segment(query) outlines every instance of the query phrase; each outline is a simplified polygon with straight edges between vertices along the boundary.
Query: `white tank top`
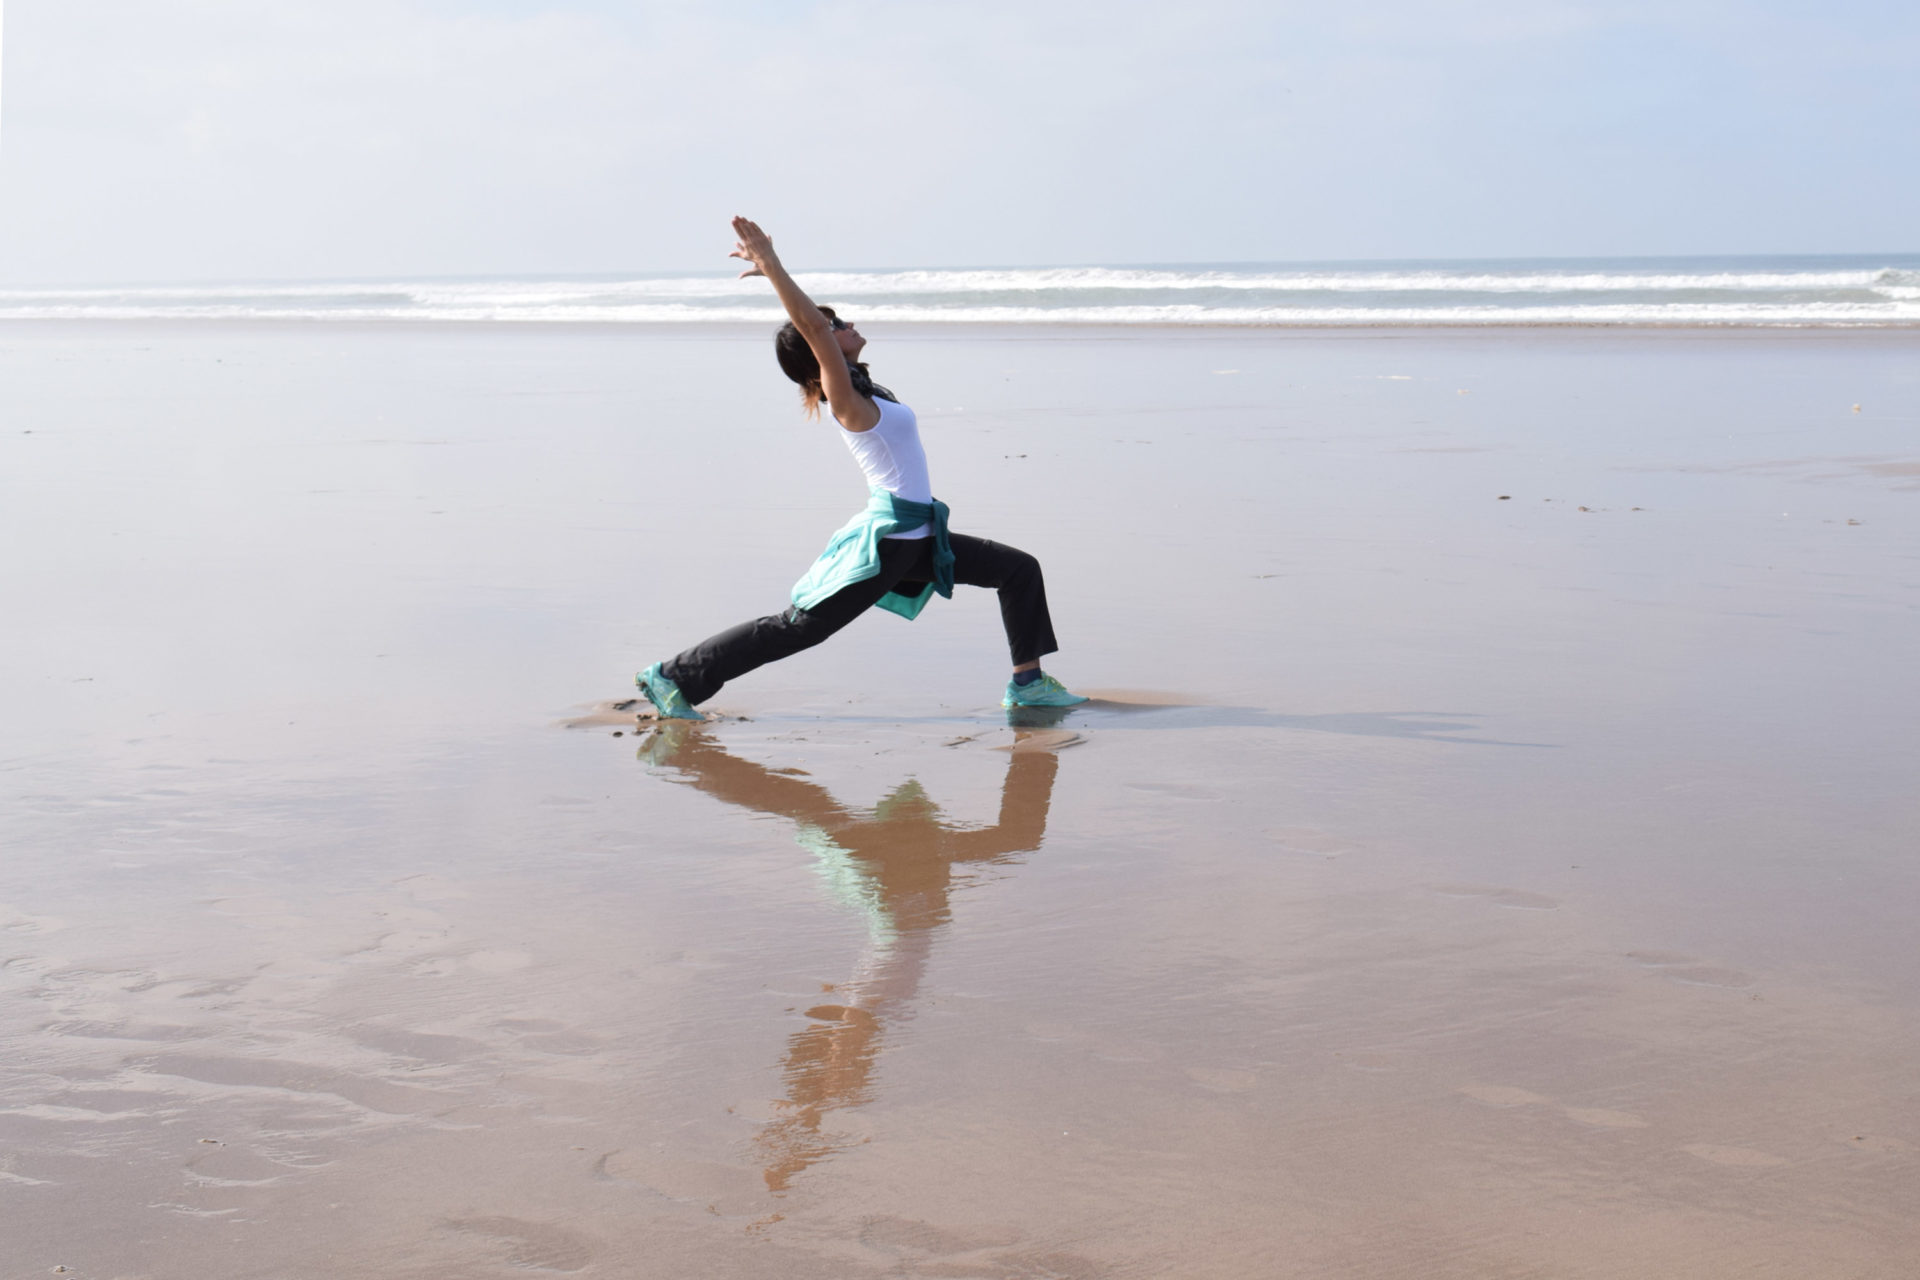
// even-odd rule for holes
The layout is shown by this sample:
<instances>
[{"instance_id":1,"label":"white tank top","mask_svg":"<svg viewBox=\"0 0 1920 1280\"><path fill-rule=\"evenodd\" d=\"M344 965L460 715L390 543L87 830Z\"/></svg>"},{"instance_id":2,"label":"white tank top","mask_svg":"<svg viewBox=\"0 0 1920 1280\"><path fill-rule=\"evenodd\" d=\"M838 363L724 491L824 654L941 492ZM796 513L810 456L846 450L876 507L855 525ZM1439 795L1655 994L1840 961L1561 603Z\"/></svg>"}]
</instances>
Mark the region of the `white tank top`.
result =
<instances>
[{"instance_id":1,"label":"white tank top","mask_svg":"<svg viewBox=\"0 0 1920 1280\"><path fill-rule=\"evenodd\" d=\"M870 487L877 486L901 498L920 503L931 503L932 495L927 458L918 433L916 415L909 407L875 396L874 401L881 414L878 424L863 433L841 429L841 435L862 469ZM886 536L894 538L924 538L931 535L929 524L913 530Z\"/></svg>"}]
</instances>

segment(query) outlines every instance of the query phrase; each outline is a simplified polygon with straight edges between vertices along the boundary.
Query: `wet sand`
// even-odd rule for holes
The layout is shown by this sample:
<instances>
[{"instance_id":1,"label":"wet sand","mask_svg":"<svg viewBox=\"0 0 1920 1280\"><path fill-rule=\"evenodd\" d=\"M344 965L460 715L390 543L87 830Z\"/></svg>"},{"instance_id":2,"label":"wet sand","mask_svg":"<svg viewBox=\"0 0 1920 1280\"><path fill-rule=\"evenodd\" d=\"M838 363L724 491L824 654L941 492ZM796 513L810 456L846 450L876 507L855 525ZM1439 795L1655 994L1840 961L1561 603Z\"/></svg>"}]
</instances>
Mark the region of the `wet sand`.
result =
<instances>
[{"instance_id":1,"label":"wet sand","mask_svg":"<svg viewBox=\"0 0 1920 1280\"><path fill-rule=\"evenodd\" d=\"M875 372L916 407L954 523L1042 556L1065 649L1048 667L1100 700L1067 716L1007 721L996 609L984 593L859 622L829 645L725 689L711 725L658 728L624 706L632 670L718 627L772 608L862 493L845 450L800 420L757 331L14 325L0 328L0 583L10 624L0 631L0 1275L282 1277L691 1276L1908 1277L1920 1263L1920 954L1912 945L1920 631L1920 335L1905 333L1479 333L910 329L870 334Z\"/></svg>"}]
</instances>

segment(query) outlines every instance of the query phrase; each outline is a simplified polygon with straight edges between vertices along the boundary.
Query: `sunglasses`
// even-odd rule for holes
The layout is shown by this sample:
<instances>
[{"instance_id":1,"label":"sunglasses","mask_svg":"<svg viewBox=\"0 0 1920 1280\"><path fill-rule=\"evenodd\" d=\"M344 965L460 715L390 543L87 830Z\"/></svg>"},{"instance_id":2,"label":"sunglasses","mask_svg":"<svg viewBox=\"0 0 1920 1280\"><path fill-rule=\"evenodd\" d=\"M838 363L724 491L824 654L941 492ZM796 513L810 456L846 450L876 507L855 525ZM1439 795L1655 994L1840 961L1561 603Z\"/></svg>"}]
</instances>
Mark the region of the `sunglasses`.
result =
<instances>
[{"instance_id":1,"label":"sunglasses","mask_svg":"<svg viewBox=\"0 0 1920 1280\"><path fill-rule=\"evenodd\" d=\"M851 329L854 327L851 323L836 316L828 316L831 329L835 331L843 331Z\"/></svg>"}]
</instances>

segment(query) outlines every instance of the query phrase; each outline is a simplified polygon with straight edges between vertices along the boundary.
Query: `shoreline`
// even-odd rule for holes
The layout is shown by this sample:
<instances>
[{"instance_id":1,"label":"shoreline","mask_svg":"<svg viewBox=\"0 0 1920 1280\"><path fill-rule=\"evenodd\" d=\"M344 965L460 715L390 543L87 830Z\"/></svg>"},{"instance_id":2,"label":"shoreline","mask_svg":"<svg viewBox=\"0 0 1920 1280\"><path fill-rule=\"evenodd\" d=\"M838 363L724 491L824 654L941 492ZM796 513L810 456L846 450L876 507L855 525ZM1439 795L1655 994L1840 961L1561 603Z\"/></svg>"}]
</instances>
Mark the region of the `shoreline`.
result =
<instances>
[{"instance_id":1,"label":"shoreline","mask_svg":"<svg viewBox=\"0 0 1920 1280\"><path fill-rule=\"evenodd\" d=\"M993 333L1241 333L1256 332L1416 336L1434 334L1542 332L1595 334L1690 333L1742 335L1873 334L1920 335L1920 321L1845 323L1499 321L1368 324L1249 322L1155 322L882 320L885 330ZM0 317L0 332L33 326L51 329L172 328L198 332L226 328L239 330L358 331L385 329L410 332L535 333L571 334L609 332L654 336L684 333L761 334L778 320L534 321L511 319L450 320L437 318L361 317L335 318L291 317Z\"/></svg>"}]
</instances>

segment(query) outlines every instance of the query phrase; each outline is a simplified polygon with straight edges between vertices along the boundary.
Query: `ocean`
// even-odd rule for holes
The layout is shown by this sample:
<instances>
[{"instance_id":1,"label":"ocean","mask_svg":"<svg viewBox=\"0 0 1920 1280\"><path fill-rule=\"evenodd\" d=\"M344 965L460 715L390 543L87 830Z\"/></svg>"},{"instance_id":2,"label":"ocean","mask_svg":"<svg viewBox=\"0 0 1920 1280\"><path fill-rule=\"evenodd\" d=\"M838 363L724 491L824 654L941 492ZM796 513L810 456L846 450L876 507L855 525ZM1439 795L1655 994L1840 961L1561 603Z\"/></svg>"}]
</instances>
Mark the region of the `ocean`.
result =
<instances>
[{"instance_id":1,"label":"ocean","mask_svg":"<svg viewBox=\"0 0 1920 1280\"><path fill-rule=\"evenodd\" d=\"M1887 327L1920 325L1920 254L1877 255L1362 262L806 271L797 277L814 296L860 321L1025 324L1245 326L1451 326L1530 325L1799 327ZM245 320L249 319L626 324L777 321L782 313L764 282L717 271L580 276L241 283L124 287L0 289L0 319Z\"/></svg>"}]
</instances>

